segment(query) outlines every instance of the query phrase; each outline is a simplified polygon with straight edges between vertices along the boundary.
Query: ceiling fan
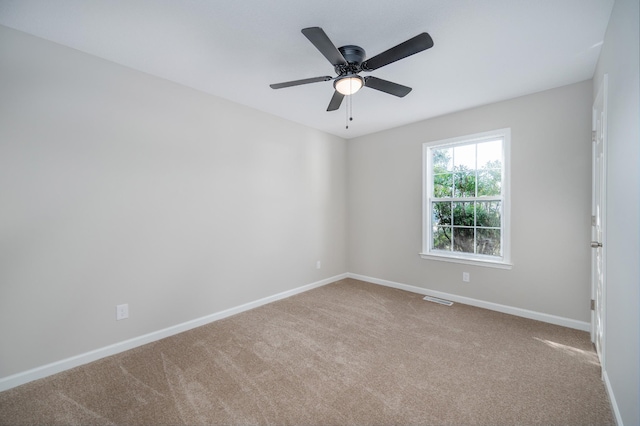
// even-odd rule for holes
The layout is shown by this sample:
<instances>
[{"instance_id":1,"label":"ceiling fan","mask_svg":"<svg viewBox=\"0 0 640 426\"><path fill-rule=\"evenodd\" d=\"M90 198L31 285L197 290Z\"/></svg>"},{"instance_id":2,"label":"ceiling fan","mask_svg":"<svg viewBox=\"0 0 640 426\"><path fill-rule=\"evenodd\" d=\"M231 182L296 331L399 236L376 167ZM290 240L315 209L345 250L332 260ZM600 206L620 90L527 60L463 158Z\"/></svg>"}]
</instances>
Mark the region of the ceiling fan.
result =
<instances>
[{"instance_id":1,"label":"ceiling fan","mask_svg":"<svg viewBox=\"0 0 640 426\"><path fill-rule=\"evenodd\" d=\"M326 58L334 67L337 77L324 76L284 82L270 85L271 88L276 89L332 80L335 91L326 111L333 111L339 109L345 95L352 95L364 86L400 97L406 96L412 89L408 87L389 81L371 76L361 77L359 72L369 72L430 48L435 44L429 34L424 32L367 60L364 48L353 45L345 45L337 49L321 27L311 27L300 30L309 40Z\"/></svg>"}]
</instances>

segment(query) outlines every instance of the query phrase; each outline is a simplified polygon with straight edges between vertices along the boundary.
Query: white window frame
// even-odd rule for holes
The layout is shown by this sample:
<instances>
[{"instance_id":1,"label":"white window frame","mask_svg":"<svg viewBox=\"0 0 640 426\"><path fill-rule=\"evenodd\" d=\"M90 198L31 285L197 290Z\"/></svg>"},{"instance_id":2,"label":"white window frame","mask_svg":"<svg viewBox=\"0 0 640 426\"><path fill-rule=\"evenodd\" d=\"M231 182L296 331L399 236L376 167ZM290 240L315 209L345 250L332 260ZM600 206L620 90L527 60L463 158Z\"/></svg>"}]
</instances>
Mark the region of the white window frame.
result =
<instances>
[{"instance_id":1,"label":"white window frame","mask_svg":"<svg viewBox=\"0 0 640 426\"><path fill-rule=\"evenodd\" d=\"M423 259L435 260L506 269L511 269L511 247L510 228L511 224L510 193L510 160L511 128L504 128L465 136L423 143L423 243L420 255ZM502 139L503 160L502 165L502 188L501 201L503 210L501 220L501 239L502 257L490 256L467 253L452 252L431 249L433 227L432 223L431 200L433 192L433 180L431 160L431 150L446 147L451 147L480 142Z\"/></svg>"}]
</instances>

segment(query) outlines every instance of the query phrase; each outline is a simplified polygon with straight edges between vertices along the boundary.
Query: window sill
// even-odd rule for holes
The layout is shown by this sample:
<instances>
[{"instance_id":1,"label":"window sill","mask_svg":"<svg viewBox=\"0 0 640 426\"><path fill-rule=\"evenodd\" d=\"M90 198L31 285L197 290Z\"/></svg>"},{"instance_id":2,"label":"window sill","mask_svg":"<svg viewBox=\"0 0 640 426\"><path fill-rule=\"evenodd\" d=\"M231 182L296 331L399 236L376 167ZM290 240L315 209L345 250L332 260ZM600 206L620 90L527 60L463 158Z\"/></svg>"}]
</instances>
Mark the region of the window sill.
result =
<instances>
[{"instance_id":1,"label":"window sill","mask_svg":"<svg viewBox=\"0 0 640 426\"><path fill-rule=\"evenodd\" d=\"M510 263L497 261L483 260L470 259L459 257L437 255L435 254L420 253L420 257L423 259L441 261L453 263L457 263L477 266L493 268L511 270L513 265Z\"/></svg>"}]
</instances>

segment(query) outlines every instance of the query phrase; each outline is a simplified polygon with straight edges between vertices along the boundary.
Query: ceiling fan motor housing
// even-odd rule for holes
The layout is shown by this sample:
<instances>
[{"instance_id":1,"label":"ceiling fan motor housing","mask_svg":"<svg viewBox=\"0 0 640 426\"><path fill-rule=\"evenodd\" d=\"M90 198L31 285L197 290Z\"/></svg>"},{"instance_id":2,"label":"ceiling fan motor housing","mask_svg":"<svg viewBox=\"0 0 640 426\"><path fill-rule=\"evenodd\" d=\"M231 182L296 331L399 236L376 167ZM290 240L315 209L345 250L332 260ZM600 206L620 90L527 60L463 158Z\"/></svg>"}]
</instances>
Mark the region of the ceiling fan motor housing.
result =
<instances>
[{"instance_id":1,"label":"ceiling fan motor housing","mask_svg":"<svg viewBox=\"0 0 640 426\"><path fill-rule=\"evenodd\" d=\"M353 45L348 45L337 48L347 62L346 65L339 64L335 66L335 70L338 75L344 75L348 73L352 73L356 74L362 71L361 65L366 57L366 53L364 49L359 46Z\"/></svg>"}]
</instances>

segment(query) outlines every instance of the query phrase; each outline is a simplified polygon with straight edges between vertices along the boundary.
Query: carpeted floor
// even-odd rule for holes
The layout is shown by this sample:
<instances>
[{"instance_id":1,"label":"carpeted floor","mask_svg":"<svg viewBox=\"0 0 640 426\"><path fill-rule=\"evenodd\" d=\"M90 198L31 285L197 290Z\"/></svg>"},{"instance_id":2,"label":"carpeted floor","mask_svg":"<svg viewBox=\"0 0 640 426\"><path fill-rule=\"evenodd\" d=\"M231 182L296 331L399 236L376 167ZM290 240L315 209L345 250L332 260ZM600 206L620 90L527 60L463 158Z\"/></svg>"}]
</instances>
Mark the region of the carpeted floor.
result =
<instances>
[{"instance_id":1,"label":"carpeted floor","mask_svg":"<svg viewBox=\"0 0 640 426\"><path fill-rule=\"evenodd\" d=\"M486 425L600 425L615 424L588 333L459 304L448 307L424 301L420 295L354 280L346 279L114 356L0 393L0 424L249 424L342 425L441 424Z\"/></svg>"}]
</instances>

